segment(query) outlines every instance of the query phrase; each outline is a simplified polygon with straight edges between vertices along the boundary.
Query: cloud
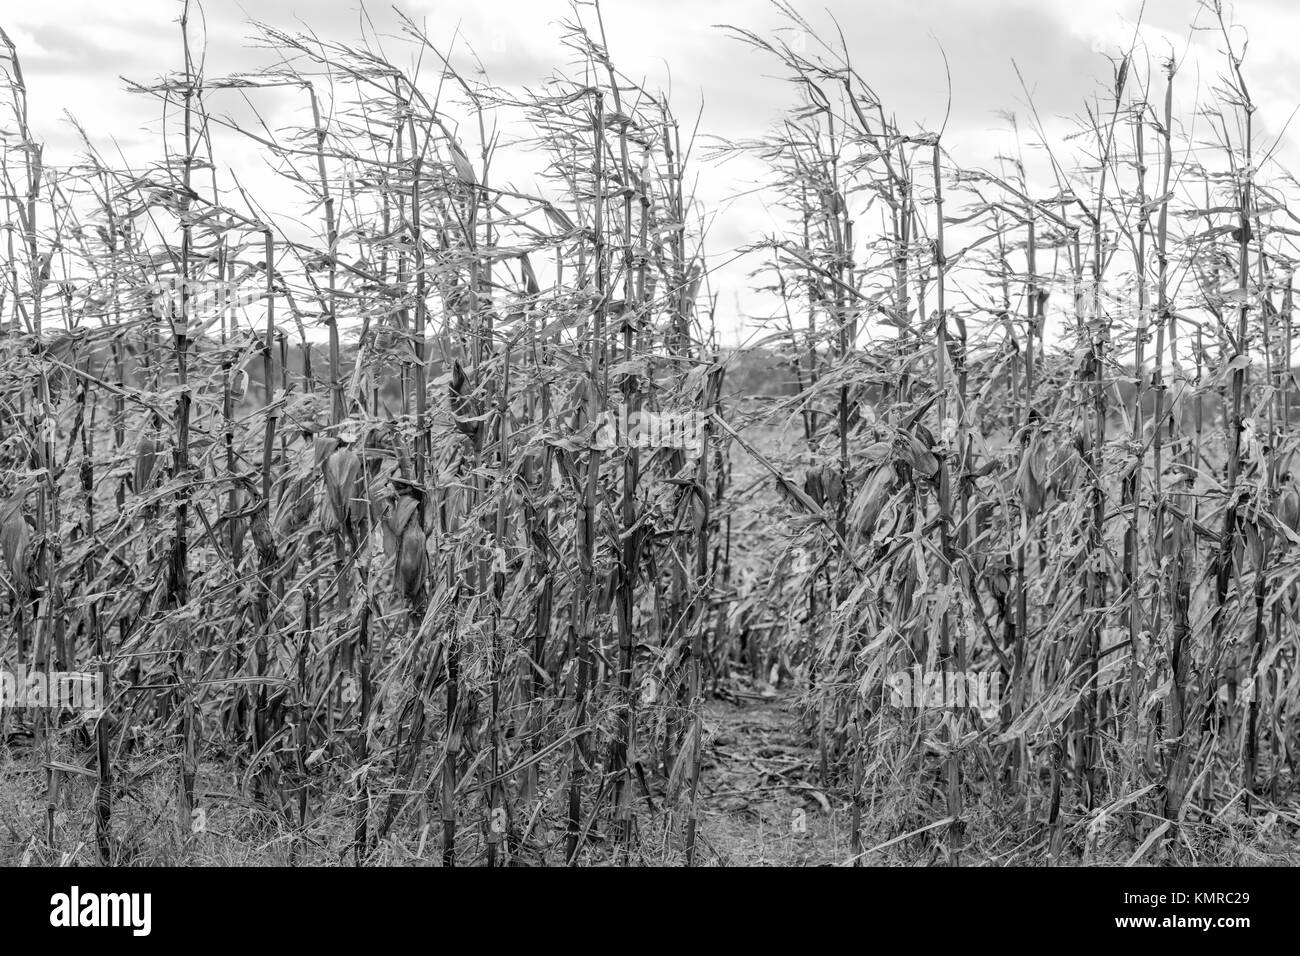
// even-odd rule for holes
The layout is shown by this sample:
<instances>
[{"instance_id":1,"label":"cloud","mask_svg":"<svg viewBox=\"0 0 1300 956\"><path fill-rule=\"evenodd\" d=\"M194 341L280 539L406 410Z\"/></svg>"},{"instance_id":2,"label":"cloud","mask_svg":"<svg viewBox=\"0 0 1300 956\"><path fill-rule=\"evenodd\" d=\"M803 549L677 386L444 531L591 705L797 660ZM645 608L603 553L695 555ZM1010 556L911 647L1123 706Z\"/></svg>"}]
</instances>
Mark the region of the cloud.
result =
<instances>
[{"instance_id":1,"label":"cloud","mask_svg":"<svg viewBox=\"0 0 1300 956\"><path fill-rule=\"evenodd\" d=\"M1188 30L1193 17L1205 26L1206 14L1187 0L988 0L821 0L800 4L818 35L837 42L841 29L855 66L904 130L935 130L946 120L945 146L958 163L990 166L999 150L1012 148L1002 112L1018 114L1025 154L1044 171L1047 162L1033 147L1030 99L1056 149L1078 149L1063 140L1090 97L1105 96L1113 79L1110 55L1139 38L1133 77L1162 89L1161 60L1172 52L1181 66L1177 83L1180 117L1190 124L1198 79L1202 95L1224 67L1221 35ZM144 0L120 6L91 0L28 3L8 12L6 25L24 59L34 124L52 162L69 162L80 148L76 136L59 118L70 109L111 157L114 139L132 163L148 164L161 156L158 103L124 91L120 75L147 82L181 65L179 1ZM688 134L701 107L700 133L726 141L759 135L797 102L798 90L775 76L778 64L728 35L719 24L733 24L814 48L816 37L793 30L775 5L742 0L605 0L602 19L614 61L625 75L653 89L671 91L673 108ZM253 18L290 32L310 31L323 39L373 47L437 85L438 54L405 35L402 20L387 6L281 0L211 0L191 8L191 33L210 77L275 67L285 52L249 42ZM562 0L473 3L462 0L417 0L401 6L458 69L471 74L480 63L496 85L537 89L552 73L573 63L564 25L576 12ZM1251 28L1232 26L1234 43L1250 37L1247 72L1259 110L1256 127L1266 145L1281 132L1300 93L1300 73L1291 38L1300 32L1300 11L1281 0L1255 0L1229 12ZM761 193L735 197L758 173L752 161L719 168L703 161L697 146L699 195L714 211L709 247L725 255L771 230L774 221ZM260 117L270 129L306 124L306 100L291 91L210 93L208 109L242 123ZM243 184L297 201L266 169L264 155L217 127L217 157L233 165ZM498 175L524 183L537 176L524 159L503 159ZM743 290L753 262L720 267L718 281ZM577 10L589 31L600 31L594 10L587 4ZM1278 150L1288 162L1295 151L1289 131ZM720 299L724 317L731 308L729 293Z\"/></svg>"}]
</instances>

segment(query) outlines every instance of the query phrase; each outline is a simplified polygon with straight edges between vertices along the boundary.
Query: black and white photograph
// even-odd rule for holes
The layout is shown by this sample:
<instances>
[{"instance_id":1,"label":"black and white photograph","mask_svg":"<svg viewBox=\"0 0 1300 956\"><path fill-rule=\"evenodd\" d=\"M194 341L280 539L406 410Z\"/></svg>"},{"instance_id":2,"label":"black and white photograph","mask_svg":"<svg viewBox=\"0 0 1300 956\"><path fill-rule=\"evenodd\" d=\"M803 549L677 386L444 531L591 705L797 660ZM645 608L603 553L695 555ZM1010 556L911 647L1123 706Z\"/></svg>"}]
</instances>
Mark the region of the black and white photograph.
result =
<instances>
[{"instance_id":1,"label":"black and white photograph","mask_svg":"<svg viewBox=\"0 0 1300 956\"><path fill-rule=\"evenodd\" d=\"M409 889L449 868L814 869L888 907L892 885L939 888L946 872L995 867L1042 894L1077 872L1110 874L1061 910L1056 928L1120 935L1165 927L1229 936L1251 926L1250 871L1300 865L1300 403L1293 317L1300 249L1300 8L1277 0L404 0L137 0L0 2L0 880L42 873L33 924L141 937L188 914L158 894L209 871L310 890L314 874L401 871ZM153 897L127 878L165 870Z\"/></svg>"}]
</instances>

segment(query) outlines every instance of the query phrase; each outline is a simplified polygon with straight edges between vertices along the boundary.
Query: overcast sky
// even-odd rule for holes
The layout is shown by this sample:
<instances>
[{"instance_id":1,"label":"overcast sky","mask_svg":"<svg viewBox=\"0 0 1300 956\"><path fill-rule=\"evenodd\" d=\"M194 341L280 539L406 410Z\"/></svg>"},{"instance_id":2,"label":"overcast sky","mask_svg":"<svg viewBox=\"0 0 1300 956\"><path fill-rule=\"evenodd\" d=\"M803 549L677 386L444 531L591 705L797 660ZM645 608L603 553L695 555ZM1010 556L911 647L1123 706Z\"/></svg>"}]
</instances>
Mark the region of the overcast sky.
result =
<instances>
[{"instance_id":1,"label":"overcast sky","mask_svg":"<svg viewBox=\"0 0 1300 956\"><path fill-rule=\"evenodd\" d=\"M856 65L905 128L935 129L949 106L942 47L953 79L946 145L957 161L989 166L1005 124L1000 111L1025 112L1025 97L1012 62L1017 65L1052 136L1064 136L1085 100L1111 79L1107 54L1129 44L1142 9L1141 37L1154 71L1171 50L1182 64L1179 83L1206 88L1219 68L1220 37L1188 30L1199 8L1189 0L1106 0L819 0L795 5L818 27L830 27L832 14L842 27ZM156 153L156 104L125 92L120 75L147 82L178 66L178 0L0 0L0 21L16 43L26 71L35 130L55 163L72 158L76 140L59 118L65 109L74 113L107 154L114 138L128 157ZM675 112L685 121L702 108L701 133L727 138L758 135L794 101L795 90L765 75L774 65L726 36L716 25L730 23L765 33L784 22L772 4L754 0L603 0L611 53L624 73L671 92ZM572 14L565 0L410 0L399 5L445 49L459 30L498 85L536 84L567 59L557 21ZM362 36L360 5L353 0L207 0L203 5L208 76L248 71L275 64L275 51L248 46L250 17L290 30L308 28L323 38L352 42ZM1228 8L1250 36L1247 75L1260 110L1260 130L1276 136L1300 100L1300 69L1293 39L1300 34L1300 6L1278 0L1248 0ZM760 196L725 202L744 182L745 168L699 168L699 196L716 209L708 250L718 260L772 228ZM716 273L729 344L744 331L741 312L762 310L762 302L744 294L744 269L734 265ZM366 8L379 33L396 33L397 19L385 3ZM398 63L414 55L394 41L388 51ZM245 158L225 158L239 170ZM1292 153L1288 135L1281 155Z\"/></svg>"}]
</instances>

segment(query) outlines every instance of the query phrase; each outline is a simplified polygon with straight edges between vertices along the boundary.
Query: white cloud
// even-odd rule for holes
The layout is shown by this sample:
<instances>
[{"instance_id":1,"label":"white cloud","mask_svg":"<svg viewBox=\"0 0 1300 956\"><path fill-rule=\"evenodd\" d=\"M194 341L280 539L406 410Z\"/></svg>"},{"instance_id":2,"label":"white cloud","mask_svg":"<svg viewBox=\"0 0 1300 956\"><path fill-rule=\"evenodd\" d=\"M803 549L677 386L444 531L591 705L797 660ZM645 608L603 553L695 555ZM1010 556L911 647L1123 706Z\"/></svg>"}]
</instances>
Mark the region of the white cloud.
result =
<instances>
[{"instance_id":1,"label":"white cloud","mask_svg":"<svg viewBox=\"0 0 1300 956\"><path fill-rule=\"evenodd\" d=\"M1140 8L1145 20L1139 35L1150 58L1135 69L1160 87L1159 61L1171 47L1183 58L1178 90L1189 95L1199 76L1205 88L1221 68L1221 38L1207 32L1188 33L1190 19L1207 16L1186 0L1126 0L1008 0L975 3L958 0L823 0L801 6L824 36L834 37L833 16L842 28L858 71L868 78L904 128L937 128L952 98L946 141L957 161L986 166L1007 142L998 110L1027 111L1013 58L1053 139L1068 129L1064 120L1109 83L1111 69L1102 52L1127 46ZM164 0L111 4L88 0L46 0L6 10L6 25L24 58L34 120L55 162L71 159L77 140L59 118L64 108L76 114L108 155L114 138L133 162L145 162L156 151L157 105L125 92L119 74L149 80L179 65L179 2ZM604 19L615 61L625 73L654 87L671 88L676 112L688 127L703 103L702 132L728 138L757 135L794 101L795 90L768 75L775 66L728 37L715 25L729 23L768 33L782 22L775 5L731 0L605 0ZM568 3L546 0L480 2L429 0L404 5L443 49L462 36L452 50L460 66L471 64L470 45L498 83L534 86L568 61L559 23L573 15ZM192 16L196 38L206 32L207 71L212 76L274 65L276 51L246 45L248 16L291 30L309 27L321 37L355 43L367 34L400 60L414 62L419 48L399 40L400 23L392 11L377 4L366 20L355 3L310 4L287 0L242 4L235 0L211 0ZM1252 28L1247 72L1260 108L1259 129L1276 136L1300 95L1300 72L1291 40L1300 28L1300 11L1278 0L1238 4L1231 13ZM760 195L732 199L740 167L698 167L701 198L716 210L711 250L720 257L773 226ZM714 281L728 292L720 298L721 316L734 323L732 290L744 307L761 307L743 291L748 263L721 267ZM225 156L244 181L265 185L272 180L254 151L230 148ZM249 96L272 126L303 106L284 95L259 92ZM213 94L209 106L216 112L250 110L235 94ZM587 5L580 14L594 28L594 11ZM953 78L950 92L944 70L944 53Z\"/></svg>"}]
</instances>

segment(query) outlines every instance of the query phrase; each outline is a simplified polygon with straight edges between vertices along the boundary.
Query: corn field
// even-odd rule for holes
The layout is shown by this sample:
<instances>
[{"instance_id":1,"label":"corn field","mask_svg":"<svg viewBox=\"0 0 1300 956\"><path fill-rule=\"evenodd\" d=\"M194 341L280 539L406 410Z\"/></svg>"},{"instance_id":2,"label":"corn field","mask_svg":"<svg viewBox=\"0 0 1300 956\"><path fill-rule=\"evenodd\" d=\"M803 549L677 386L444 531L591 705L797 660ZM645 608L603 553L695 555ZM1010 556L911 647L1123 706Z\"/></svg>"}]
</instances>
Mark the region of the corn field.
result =
<instances>
[{"instance_id":1,"label":"corn field","mask_svg":"<svg viewBox=\"0 0 1300 956\"><path fill-rule=\"evenodd\" d=\"M1267 861L1296 841L1300 696L1300 521L1292 331L1297 186L1262 130L1245 43L1216 2L1197 16L1222 51L1220 75L1196 77L1136 46L1112 55L1109 86L1081 102L1075 133L1055 143L1033 105L1007 121L1023 150L972 157L892 112L843 40L780 3L787 31L721 27L719 47L789 81L783 117L755 139L724 141L618 68L598 5L576 4L555 29L569 59L536 91L498 87L451 55L452 31L402 17L403 53L257 23L253 42L278 54L262 73L217 75L196 40L199 5L184 0L168 73L126 87L156 110L157 155L142 167L86 134L75 163L47 164L18 45L3 31L0 164L0 661L16 675L79 674L103 687L102 707L0 706L0 791L9 802L0 859L122 864L198 858L220 811L293 865L709 865L727 861L715 820L713 704L775 687L810 758L802 775L769 778L836 822L833 864ZM744 349L723 346L709 222L727 214L694 198L697 169L756 168L776 226L739 250L753 290L770 308ZM281 195L259 198L216 146L234 138L276 174ZM272 128L257 111L266 95L294 97L301 126Z\"/></svg>"}]
</instances>

